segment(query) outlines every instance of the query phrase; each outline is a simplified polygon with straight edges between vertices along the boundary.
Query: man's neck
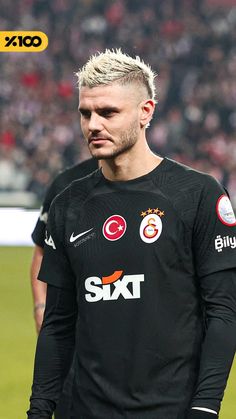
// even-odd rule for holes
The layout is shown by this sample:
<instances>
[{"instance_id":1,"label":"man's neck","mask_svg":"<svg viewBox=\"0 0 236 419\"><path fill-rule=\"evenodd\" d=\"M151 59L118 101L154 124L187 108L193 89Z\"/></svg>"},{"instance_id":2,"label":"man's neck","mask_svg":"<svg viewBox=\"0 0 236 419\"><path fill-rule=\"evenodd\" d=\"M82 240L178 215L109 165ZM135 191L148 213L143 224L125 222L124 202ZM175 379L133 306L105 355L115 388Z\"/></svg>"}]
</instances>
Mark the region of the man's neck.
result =
<instances>
[{"instance_id":1,"label":"man's neck","mask_svg":"<svg viewBox=\"0 0 236 419\"><path fill-rule=\"evenodd\" d=\"M131 153L122 154L113 159L102 160L101 164L104 177L109 180L114 181L126 181L130 180L135 179L149 173L159 165L163 159L161 157L157 156L149 149L139 157L141 158L134 157Z\"/></svg>"}]
</instances>

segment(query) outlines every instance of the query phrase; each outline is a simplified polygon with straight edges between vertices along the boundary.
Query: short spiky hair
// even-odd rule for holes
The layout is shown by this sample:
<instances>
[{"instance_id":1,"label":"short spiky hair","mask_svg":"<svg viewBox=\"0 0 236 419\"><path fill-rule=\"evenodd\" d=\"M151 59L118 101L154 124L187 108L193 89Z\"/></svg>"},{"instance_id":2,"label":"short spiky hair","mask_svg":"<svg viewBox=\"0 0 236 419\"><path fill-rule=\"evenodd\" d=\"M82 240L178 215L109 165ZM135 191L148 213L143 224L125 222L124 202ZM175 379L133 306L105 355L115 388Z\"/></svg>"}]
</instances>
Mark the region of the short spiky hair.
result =
<instances>
[{"instance_id":1,"label":"short spiky hair","mask_svg":"<svg viewBox=\"0 0 236 419\"><path fill-rule=\"evenodd\" d=\"M146 64L137 56L134 58L124 53L119 49L112 50L106 49L105 51L92 56L88 61L76 74L78 78L78 84L79 88L85 86L90 88L101 85L107 85L113 82L118 82L121 84L128 84L134 82L141 84L146 87L148 94L151 99L155 100L155 87L154 80L156 75L152 70L150 66Z\"/></svg>"}]
</instances>

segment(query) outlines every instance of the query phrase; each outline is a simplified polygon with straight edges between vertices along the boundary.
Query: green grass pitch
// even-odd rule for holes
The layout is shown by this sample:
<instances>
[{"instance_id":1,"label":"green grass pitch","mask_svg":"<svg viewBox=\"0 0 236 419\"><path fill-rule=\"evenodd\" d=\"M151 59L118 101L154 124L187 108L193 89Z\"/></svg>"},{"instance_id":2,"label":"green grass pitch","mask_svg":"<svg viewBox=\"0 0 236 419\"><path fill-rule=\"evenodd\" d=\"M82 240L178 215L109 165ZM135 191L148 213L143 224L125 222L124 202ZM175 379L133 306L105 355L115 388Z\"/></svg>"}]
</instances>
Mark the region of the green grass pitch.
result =
<instances>
[{"instance_id":1,"label":"green grass pitch","mask_svg":"<svg viewBox=\"0 0 236 419\"><path fill-rule=\"evenodd\" d=\"M28 406L28 401L31 389L32 373L36 336L32 314L32 301L29 274L29 269L32 253L32 248L28 247L0 247L1 285L0 291L1 299L0 311L1 333L0 356L0 419L25 419ZM235 361L228 383L221 411L220 419L236 419L236 361Z\"/></svg>"}]
</instances>

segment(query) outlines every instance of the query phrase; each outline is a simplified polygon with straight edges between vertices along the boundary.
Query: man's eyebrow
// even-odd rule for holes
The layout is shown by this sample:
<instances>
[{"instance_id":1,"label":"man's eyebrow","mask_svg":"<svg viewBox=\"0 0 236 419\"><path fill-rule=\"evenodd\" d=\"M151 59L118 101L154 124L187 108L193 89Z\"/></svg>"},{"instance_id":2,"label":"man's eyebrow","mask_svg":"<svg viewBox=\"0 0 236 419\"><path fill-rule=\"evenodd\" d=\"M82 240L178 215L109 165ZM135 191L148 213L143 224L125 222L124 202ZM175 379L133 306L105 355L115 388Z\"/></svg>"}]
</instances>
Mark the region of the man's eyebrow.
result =
<instances>
[{"instance_id":1,"label":"man's eyebrow","mask_svg":"<svg viewBox=\"0 0 236 419\"><path fill-rule=\"evenodd\" d=\"M103 111L118 112L119 110L119 108L114 106L104 105L106 106L100 106L95 108L95 112L96 111L100 112ZM82 107L78 107L79 112L83 113L84 112L90 112L90 110Z\"/></svg>"},{"instance_id":2,"label":"man's eyebrow","mask_svg":"<svg viewBox=\"0 0 236 419\"><path fill-rule=\"evenodd\" d=\"M101 111L107 110L108 111L115 111L113 112L119 111L119 108L118 107L106 105L106 106L97 107L96 110Z\"/></svg>"}]
</instances>

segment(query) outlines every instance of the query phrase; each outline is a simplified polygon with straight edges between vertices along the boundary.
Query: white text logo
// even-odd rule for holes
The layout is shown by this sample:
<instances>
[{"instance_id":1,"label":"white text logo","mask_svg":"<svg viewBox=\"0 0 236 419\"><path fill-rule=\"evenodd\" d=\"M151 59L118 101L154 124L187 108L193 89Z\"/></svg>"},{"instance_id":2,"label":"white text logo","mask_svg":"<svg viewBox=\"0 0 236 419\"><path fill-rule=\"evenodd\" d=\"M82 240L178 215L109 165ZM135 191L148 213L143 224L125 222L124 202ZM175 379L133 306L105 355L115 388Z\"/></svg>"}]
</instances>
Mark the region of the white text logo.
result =
<instances>
[{"instance_id":1,"label":"white text logo","mask_svg":"<svg viewBox=\"0 0 236 419\"><path fill-rule=\"evenodd\" d=\"M70 241L72 243L79 238L92 230L94 229L92 228L79 234L75 236L74 237L74 232L71 234Z\"/></svg>"},{"instance_id":2,"label":"white text logo","mask_svg":"<svg viewBox=\"0 0 236 419\"><path fill-rule=\"evenodd\" d=\"M234 236L232 237L228 236L224 236L222 239L221 235L218 235L215 240L215 249L219 252L221 252L223 248L225 248L229 247L233 249L236 248L236 237Z\"/></svg>"},{"instance_id":3,"label":"white text logo","mask_svg":"<svg viewBox=\"0 0 236 419\"><path fill-rule=\"evenodd\" d=\"M51 235L50 235L48 239L47 231L46 234L45 243L49 246L53 247L54 251L56 248L56 247Z\"/></svg>"},{"instance_id":4,"label":"white text logo","mask_svg":"<svg viewBox=\"0 0 236 419\"><path fill-rule=\"evenodd\" d=\"M124 271L115 271L111 276L105 277L100 278L95 276L90 277L85 280L85 288L88 293L84 295L87 302L96 302L102 300L106 301L117 300L121 296L125 299L139 299L141 294L141 282L144 282L144 274L124 275L122 279L120 278Z\"/></svg>"}]
</instances>

